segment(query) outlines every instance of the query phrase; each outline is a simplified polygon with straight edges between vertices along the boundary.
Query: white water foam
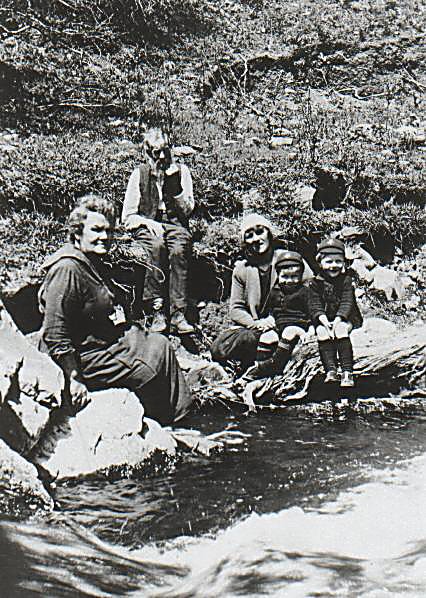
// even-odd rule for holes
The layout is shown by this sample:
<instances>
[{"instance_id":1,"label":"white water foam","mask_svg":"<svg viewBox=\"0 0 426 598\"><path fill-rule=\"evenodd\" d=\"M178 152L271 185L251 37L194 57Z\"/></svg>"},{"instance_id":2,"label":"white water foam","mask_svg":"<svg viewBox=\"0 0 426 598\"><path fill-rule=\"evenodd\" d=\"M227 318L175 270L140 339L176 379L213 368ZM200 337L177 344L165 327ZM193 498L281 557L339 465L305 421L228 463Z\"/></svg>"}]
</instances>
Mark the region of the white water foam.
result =
<instances>
[{"instance_id":1,"label":"white water foam","mask_svg":"<svg viewBox=\"0 0 426 598\"><path fill-rule=\"evenodd\" d=\"M304 596L368 596L372 598L407 595L426 596L426 455L412 459L390 470L373 472L370 481L340 494L336 501L327 503L317 510L305 510L295 507L273 514L262 515L252 514L246 519L221 532L214 538L182 538L170 543L160 558L162 562L188 568L191 572L183 583L161 595L210 597L215 596L267 595ZM145 560L159 560L158 546L153 545L136 552L137 556Z\"/></svg>"}]
</instances>

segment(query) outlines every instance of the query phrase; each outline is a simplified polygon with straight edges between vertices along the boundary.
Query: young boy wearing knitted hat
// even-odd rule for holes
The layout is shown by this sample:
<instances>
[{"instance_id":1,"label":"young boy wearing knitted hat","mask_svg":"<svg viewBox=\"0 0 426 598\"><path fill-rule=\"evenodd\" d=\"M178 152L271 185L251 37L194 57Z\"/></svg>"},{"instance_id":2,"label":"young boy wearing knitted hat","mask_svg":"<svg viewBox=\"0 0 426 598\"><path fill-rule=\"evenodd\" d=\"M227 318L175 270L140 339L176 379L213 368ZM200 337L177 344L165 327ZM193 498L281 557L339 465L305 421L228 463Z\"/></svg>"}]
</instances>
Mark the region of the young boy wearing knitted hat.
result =
<instances>
[{"instance_id":1,"label":"young boy wearing knitted hat","mask_svg":"<svg viewBox=\"0 0 426 598\"><path fill-rule=\"evenodd\" d=\"M320 355L326 373L325 382L330 383L338 382L337 369L337 356L339 359L342 371L340 383L341 387L354 387L353 370L353 351L350 336L351 329L358 328L362 325L362 317L356 302L353 284L352 274L346 268L344 243L337 239L329 239L321 243L318 247L317 259L320 269L319 273L309 284L309 295L310 315L316 330Z\"/></svg>"},{"instance_id":2,"label":"young boy wearing knitted hat","mask_svg":"<svg viewBox=\"0 0 426 598\"><path fill-rule=\"evenodd\" d=\"M307 285L302 282L304 267L303 257L298 253L293 251L284 251L276 261L275 266L277 274L277 281L271 292L267 302L267 309L275 321L275 329L278 334L278 347L271 358L261 361L261 353L264 334L259 338L258 352L256 364L249 369L244 376L245 379L253 379L275 375L282 372L300 338L304 336L310 325L309 308L309 291Z\"/></svg>"}]
</instances>

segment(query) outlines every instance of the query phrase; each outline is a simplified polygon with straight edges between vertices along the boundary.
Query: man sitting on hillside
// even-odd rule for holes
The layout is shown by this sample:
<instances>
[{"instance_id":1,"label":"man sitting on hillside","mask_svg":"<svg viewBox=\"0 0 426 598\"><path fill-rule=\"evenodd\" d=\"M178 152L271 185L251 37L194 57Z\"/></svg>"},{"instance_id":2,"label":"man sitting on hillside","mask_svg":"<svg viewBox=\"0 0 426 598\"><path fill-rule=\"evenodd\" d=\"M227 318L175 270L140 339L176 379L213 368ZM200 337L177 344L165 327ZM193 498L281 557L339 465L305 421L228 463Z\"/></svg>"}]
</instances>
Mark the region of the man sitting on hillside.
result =
<instances>
[{"instance_id":1,"label":"man sitting on hillside","mask_svg":"<svg viewBox=\"0 0 426 598\"><path fill-rule=\"evenodd\" d=\"M152 128L145 134L143 143L145 162L134 169L129 179L122 211L122 221L128 230L133 232L134 238L141 243L150 256L150 265L146 272L143 297L138 297L154 314L151 330L157 332L165 332L169 326L165 308L169 307L171 331L180 334L187 334L194 331L193 326L187 322L185 314L188 300L188 266L192 248L192 240L188 228L189 217L194 208L194 202L191 175L187 165L174 163L166 134L160 128Z\"/></svg>"}]
</instances>

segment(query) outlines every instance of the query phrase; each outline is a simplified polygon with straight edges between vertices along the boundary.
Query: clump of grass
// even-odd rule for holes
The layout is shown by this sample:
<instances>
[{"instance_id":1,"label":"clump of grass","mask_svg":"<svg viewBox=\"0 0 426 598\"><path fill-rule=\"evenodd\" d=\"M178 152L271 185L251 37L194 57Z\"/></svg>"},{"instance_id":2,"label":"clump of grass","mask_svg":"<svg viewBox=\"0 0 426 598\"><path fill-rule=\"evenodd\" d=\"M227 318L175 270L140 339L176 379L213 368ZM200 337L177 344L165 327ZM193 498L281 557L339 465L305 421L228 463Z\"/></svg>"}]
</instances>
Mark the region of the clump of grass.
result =
<instances>
[{"instance_id":1,"label":"clump of grass","mask_svg":"<svg viewBox=\"0 0 426 598\"><path fill-rule=\"evenodd\" d=\"M52 217L32 211L13 212L9 216L0 218L0 288L4 288L10 285L15 286L21 281L38 280L38 271L46 256L53 252L65 241L67 235L65 225Z\"/></svg>"}]
</instances>

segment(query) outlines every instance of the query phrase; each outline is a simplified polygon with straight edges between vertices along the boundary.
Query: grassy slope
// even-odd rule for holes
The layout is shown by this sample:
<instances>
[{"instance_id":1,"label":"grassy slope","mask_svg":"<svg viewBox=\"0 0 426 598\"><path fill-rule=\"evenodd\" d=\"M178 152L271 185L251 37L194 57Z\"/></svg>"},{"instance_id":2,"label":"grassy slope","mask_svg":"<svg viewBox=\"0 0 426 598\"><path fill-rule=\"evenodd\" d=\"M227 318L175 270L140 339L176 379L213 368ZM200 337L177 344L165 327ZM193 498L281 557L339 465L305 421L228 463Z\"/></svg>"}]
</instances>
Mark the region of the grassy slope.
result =
<instances>
[{"instance_id":1,"label":"grassy slope","mask_svg":"<svg viewBox=\"0 0 426 598\"><path fill-rule=\"evenodd\" d=\"M0 127L7 134L0 139L4 151L0 158L0 205L4 214L15 212L0 223L4 233L0 250L7 258L0 275L6 281L25 261L31 270L62 237L62 225L48 222L48 242L37 239L44 217L36 216L39 226L32 226L23 240L19 223L27 227L32 216L15 214L23 208L63 217L77 195L89 190L104 192L120 205L127 177L134 164L144 125L161 122L167 126L175 143L200 145L203 150L190 160L199 204L194 230L201 251L228 266L238 253L235 218L244 208L258 208L272 215L292 242L309 250L318 236L349 222L366 226L377 248L390 233L407 252L423 241L426 228L424 204L426 184L424 179L425 145L420 134L425 126L425 6L420 0L408 0L404 3L360 0L287 2L186 0L179 3L168 0L146 2L107 0L89 3L82 0L33 2L30 10L25 2L8 0L1 10L0 76L2 81ZM343 199L345 208L314 212L296 192L301 185L314 185L326 200ZM274 150L269 144L273 135L291 136L292 144Z\"/></svg>"}]
</instances>

